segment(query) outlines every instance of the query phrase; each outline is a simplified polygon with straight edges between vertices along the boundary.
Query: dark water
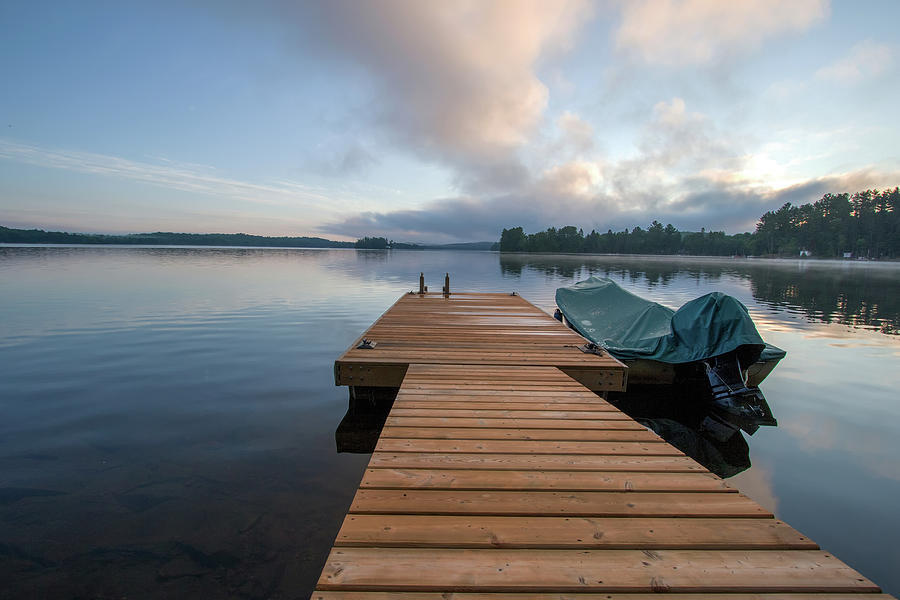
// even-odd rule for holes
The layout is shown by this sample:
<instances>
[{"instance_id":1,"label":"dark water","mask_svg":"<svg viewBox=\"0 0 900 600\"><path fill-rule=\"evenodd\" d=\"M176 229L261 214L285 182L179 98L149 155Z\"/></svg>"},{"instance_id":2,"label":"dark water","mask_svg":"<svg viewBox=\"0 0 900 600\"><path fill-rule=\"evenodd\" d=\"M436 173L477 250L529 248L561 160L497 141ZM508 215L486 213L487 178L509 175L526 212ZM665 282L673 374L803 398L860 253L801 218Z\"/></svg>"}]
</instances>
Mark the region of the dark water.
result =
<instances>
[{"instance_id":1,"label":"dark water","mask_svg":"<svg viewBox=\"0 0 900 600\"><path fill-rule=\"evenodd\" d=\"M347 390L333 386L332 361L424 271L433 288L449 270L454 290L515 291L549 311L556 288L593 274L612 277L634 292L674 307L707 291L723 290L746 303L765 338L789 354L762 386L780 424L750 437L752 467L730 481L893 594L900 594L900 373L900 271L897 265L551 256L502 258L492 253L258 249L0 247L0 578L1 598L157 598L164 597L307 598L369 457L335 452L335 430L347 407Z\"/></svg>"}]
</instances>

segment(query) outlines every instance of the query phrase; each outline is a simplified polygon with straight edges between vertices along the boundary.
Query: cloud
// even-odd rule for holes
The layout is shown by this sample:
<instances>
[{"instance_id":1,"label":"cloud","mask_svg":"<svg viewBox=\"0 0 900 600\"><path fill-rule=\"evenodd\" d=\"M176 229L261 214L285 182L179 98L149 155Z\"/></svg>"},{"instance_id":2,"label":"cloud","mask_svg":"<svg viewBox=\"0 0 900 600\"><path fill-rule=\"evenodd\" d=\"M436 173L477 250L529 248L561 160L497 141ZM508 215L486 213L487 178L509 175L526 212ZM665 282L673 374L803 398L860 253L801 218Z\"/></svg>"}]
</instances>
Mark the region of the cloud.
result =
<instances>
[{"instance_id":1,"label":"cloud","mask_svg":"<svg viewBox=\"0 0 900 600\"><path fill-rule=\"evenodd\" d=\"M599 163L582 160L577 160L554 166L546 170L536 184L536 190L539 195L556 199L585 197L595 194L598 187L602 180L602 167Z\"/></svg>"},{"instance_id":2,"label":"cloud","mask_svg":"<svg viewBox=\"0 0 900 600\"><path fill-rule=\"evenodd\" d=\"M738 474L730 479L730 483L741 490L745 494L761 505L770 512L776 513L778 508L779 500L775 493L772 481L772 470L767 466L763 466L754 459L754 465L748 470Z\"/></svg>"},{"instance_id":3,"label":"cloud","mask_svg":"<svg viewBox=\"0 0 900 600\"><path fill-rule=\"evenodd\" d=\"M454 169L458 186L471 191L502 190L528 176L517 155L540 124L548 101L548 89L535 73L540 60L569 48L578 29L591 12L586 0L550 2L527 0L428 2L336 0L318 4L286 4L284 9L302 25L315 23L315 30L303 27L317 48L349 60L367 70L378 99L372 104L373 120L392 141L419 158L437 161Z\"/></svg>"},{"instance_id":4,"label":"cloud","mask_svg":"<svg viewBox=\"0 0 900 600\"><path fill-rule=\"evenodd\" d=\"M602 231L645 226L653 219L672 224L684 231L699 231L701 227L734 233L753 230L758 219L766 211L775 209L787 202L798 204L813 202L826 193L890 187L900 180L900 171L885 172L866 169L828 175L781 188L775 188L763 184L724 180L700 175L683 177L653 186L652 181L636 198L611 194L602 190L602 168L592 163L572 163L551 169L530 188L515 194L483 198L461 197L433 201L420 209L363 213L323 225L319 229L320 233L360 237L377 234L401 241L432 242L481 241L497 240L503 228L521 226L530 233L552 226L572 225Z\"/></svg>"},{"instance_id":5,"label":"cloud","mask_svg":"<svg viewBox=\"0 0 900 600\"><path fill-rule=\"evenodd\" d=\"M727 134L720 132L704 114L690 111L683 100L676 97L667 102L663 100L654 106L651 118L644 126L638 141L638 155L617 161L607 169L608 193L621 199L628 211L658 211L664 208L666 203L679 195L681 182L696 179L698 173L731 172L740 166L744 152L740 147L741 139L734 133Z\"/></svg>"},{"instance_id":6,"label":"cloud","mask_svg":"<svg viewBox=\"0 0 900 600\"><path fill-rule=\"evenodd\" d=\"M632 54L645 63L664 65L702 65L718 62L734 54L755 49L767 39L779 35L803 31L826 17L829 12L828 0L793 0L787 3L780 0L732 0L725 2L718 0L630 0L622 3L622 22L615 36L618 49Z\"/></svg>"},{"instance_id":7,"label":"cloud","mask_svg":"<svg viewBox=\"0 0 900 600\"><path fill-rule=\"evenodd\" d=\"M561 134L557 149L564 149L579 155L590 152L594 149L594 142L595 133L592 125L573 112L569 111L565 111L557 120L556 125Z\"/></svg>"},{"instance_id":8,"label":"cloud","mask_svg":"<svg viewBox=\"0 0 900 600\"><path fill-rule=\"evenodd\" d=\"M371 148L359 142L351 141L345 143L340 147L334 149L325 150L324 156L321 151L307 161L307 166L315 171L326 175L337 176L355 175L370 169L379 163L379 159Z\"/></svg>"},{"instance_id":9,"label":"cloud","mask_svg":"<svg viewBox=\"0 0 900 600\"><path fill-rule=\"evenodd\" d=\"M854 84L881 74L890 68L893 62L894 48L888 44L879 44L867 39L853 46L845 57L831 64L816 71L815 75L817 79L845 85Z\"/></svg>"},{"instance_id":10,"label":"cloud","mask_svg":"<svg viewBox=\"0 0 900 600\"><path fill-rule=\"evenodd\" d=\"M134 210L132 206L125 210L116 210L114 206L105 211L72 202L66 202L52 207L30 205L23 208L10 208L2 211L2 225L17 228L37 228L62 231L119 234L156 231L169 231L207 233L225 233L244 232L265 235L302 235L313 230L312 224L304 216L294 217L288 215L266 216L254 210L229 210L217 205L210 209L199 206L194 203L184 203L173 209L163 212L156 210L144 211Z\"/></svg>"},{"instance_id":11,"label":"cloud","mask_svg":"<svg viewBox=\"0 0 900 600\"><path fill-rule=\"evenodd\" d=\"M212 167L172 162L167 159L159 159L160 164L130 160L119 157L89 152L45 148L0 139L0 158L45 168L53 168L88 174L121 178L170 189L228 198L248 203L278 206L305 206L328 212L333 212L334 199L313 187L287 180L281 180L268 183L247 182L225 176Z\"/></svg>"},{"instance_id":12,"label":"cloud","mask_svg":"<svg viewBox=\"0 0 900 600\"><path fill-rule=\"evenodd\" d=\"M721 223L731 231L749 228L769 206L768 189L721 175L739 170L746 158L736 135L721 133L704 114L689 110L681 97L655 104L639 136L637 155L614 161L567 157L557 162L549 162L535 175L519 182L511 193L435 201L418 210L368 213L327 225L321 231L354 235L370 235L376 231L400 240L421 241L448 236L451 240L496 239L503 227L522 226L531 232L552 225L577 224L585 228L616 229L647 224L652 218L667 219L680 227L708 227ZM586 142L592 135L591 127L576 115L567 113L556 124L561 133L559 144Z\"/></svg>"},{"instance_id":13,"label":"cloud","mask_svg":"<svg viewBox=\"0 0 900 600\"><path fill-rule=\"evenodd\" d=\"M720 229L733 233L754 230L756 221L765 212L779 207L787 202L797 205L816 201L826 193L854 192L859 190L892 187L900 180L900 170L882 171L866 168L809 179L783 187L776 187L763 182L734 180L728 181L702 176L684 178L671 187L670 200L659 205L652 215L660 221L674 223L682 230L697 230L701 227Z\"/></svg>"},{"instance_id":14,"label":"cloud","mask_svg":"<svg viewBox=\"0 0 900 600\"><path fill-rule=\"evenodd\" d=\"M489 199L477 199L469 197L452 198L433 201L421 209L361 213L320 227L319 232L323 234L334 234L361 237L375 233L399 241L406 241L438 243L464 241L491 241L499 238L499 232L512 214L516 215L517 223L521 221L531 228L544 227L542 219L546 216L536 205L522 211L525 199L514 196L503 196Z\"/></svg>"},{"instance_id":15,"label":"cloud","mask_svg":"<svg viewBox=\"0 0 900 600\"><path fill-rule=\"evenodd\" d=\"M827 192L840 192L895 185L900 178L900 170L859 169L815 178L774 180L771 173L759 170L760 156L744 149L751 143L730 131L722 131L705 115L691 109L678 97L655 104L638 140L636 155L618 160L571 158L550 164L508 194L436 200L416 210L370 212L324 225L321 232L361 236L376 233L404 241L466 241L498 239L501 229L520 225L530 232L569 224L602 231L645 226L654 218L684 230L723 229L731 233L753 230L760 215L787 202L798 204L815 201ZM565 120L578 131L588 132L577 115L568 115Z\"/></svg>"}]
</instances>

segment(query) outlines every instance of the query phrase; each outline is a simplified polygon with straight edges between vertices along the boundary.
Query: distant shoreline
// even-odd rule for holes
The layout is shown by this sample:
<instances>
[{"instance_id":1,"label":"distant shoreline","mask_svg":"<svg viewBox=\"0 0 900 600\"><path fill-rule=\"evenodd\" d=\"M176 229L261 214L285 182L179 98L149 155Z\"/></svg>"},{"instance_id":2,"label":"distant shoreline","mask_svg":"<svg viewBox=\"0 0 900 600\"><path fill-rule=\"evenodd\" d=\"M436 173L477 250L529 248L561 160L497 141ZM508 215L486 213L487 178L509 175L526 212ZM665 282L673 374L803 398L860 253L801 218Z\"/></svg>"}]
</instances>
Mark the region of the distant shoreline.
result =
<instances>
[{"instance_id":1,"label":"distant shoreline","mask_svg":"<svg viewBox=\"0 0 900 600\"><path fill-rule=\"evenodd\" d=\"M178 246L226 246L245 247L249 246L270 247L337 247L353 247L355 243L330 240L323 238L304 236L287 236L273 237L252 235L243 233L226 234L214 233L209 234L166 232L140 233L123 235L76 233L35 229L17 229L0 226L0 243L35 244L109 245Z\"/></svg>"},{"instance_id":2,"label":"distant shoreline","mask_svg":"<svg viewBox=\"0 0 900 600\"><path fill-rule=\"evenodd\" d=\"M54 243L16 243L0 242L0 248L48 248L143 249L235 249L258 250L350 250L366 252L407 252L436 251L487 252L496 253L508 258L532 258L545 257L586 258L599 257L664 261L690 260L708 262L757 262L789 264L841 265L872 266L878 265L889 266L900 266L900 259L852 259L805 257L693 255L683 254L622 254L600 253L571 253L551 252L547 253L525 252L500 252L496 250L477 250L462 248L431 246L422 246L417 248L373 249L362 249L351 247L256 246L230 245L211 245L121 244L103 243L99 244L83 243L58 244Z\"/></svg>"},{"instance_id":3,"label":"distant shoreline","mask_svg":"<svg viewBox=\"0 0 900 600\"><path fill-rule=\"evenodd\" d=\"M98 246L187 247L310 248L366 248L360 243L371 238L351 242L339 241L316 237L302 236L263 236L240 233L189 233L167 232L139 233L118 235L108 234L76 233L35 229L17 229L0 226L0 244ZM495 242L468 242L445 244L421 244L397 243L395 249L423 250L429 249L490 250L499 244ZM387 240L379 238L384 246L388 246Z\"/></svg>"}]
</instances>

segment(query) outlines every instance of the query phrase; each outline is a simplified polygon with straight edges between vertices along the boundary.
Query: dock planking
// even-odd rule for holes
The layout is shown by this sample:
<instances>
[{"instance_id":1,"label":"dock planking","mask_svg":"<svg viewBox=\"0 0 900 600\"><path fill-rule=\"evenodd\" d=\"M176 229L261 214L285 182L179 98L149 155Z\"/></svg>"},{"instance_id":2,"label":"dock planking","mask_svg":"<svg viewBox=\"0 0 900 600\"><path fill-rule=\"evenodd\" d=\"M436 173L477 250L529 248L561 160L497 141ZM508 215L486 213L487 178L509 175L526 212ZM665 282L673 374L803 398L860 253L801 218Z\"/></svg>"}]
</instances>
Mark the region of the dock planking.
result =
<instances>
[{"instance_id":1,"label":"dock planking","mask_svg":"<svg viewBox=\"0 0 900 600\"><path fill-rule=\"evenodd\" d=\"M662 591L682 600L719 597L727 593L730 600L821 600L856 597L889 598L873 583L619 410L554 365L467 363L416 362L413 355L403 367L400 388L377 445L312 596L316 600L380 600L392 598L519 600L525 598L560 600L564 598L642 600ZM462 311L484 316L490 310L529 316L522 304L504 297L497 309L484 306L495 295L473 294L459 304L470 310L439 308L435 321L448 323ZM431 324L428 309L417 304L398 318L394 307L378 323L401 326L409 319ZM498 326L494 318L482 325L495 332ZM466 331L467 340L478 338L478 333L455 324ZM582 354L582 358L604 361L602 356ZM339 360L353 360L353 349Z\"/></svg>"},{"instance_id":2,"label":"dock planking","mask_svg":"<svg viewBox=\"0 0 900 600\"><path fill-rule=\"evenodd\" d=\"M520 296L504 294L469 294L411 293L403 296L368 329L335 363L335 380L337 385L384 387L399 387L409 364L442 366L449 365L490 365L516 367L551 366L566 370L575 380L563 386L575 393L584 386L597 391L623 391L626 386L627 369L623 364L602 351L600 355L582 352L584 339ZM502 388L503 383L491 379L491 373L485 373L486 381L471 381L457 376L460 371L424 371L428 383L442 384L458 393L476 389L488 393ZM537 379L529 381L526 374L521 392L533 391L544 394L563 391ZM373 348L357 348L363 339L375 342Z\"/></svg>"}]
</instances>

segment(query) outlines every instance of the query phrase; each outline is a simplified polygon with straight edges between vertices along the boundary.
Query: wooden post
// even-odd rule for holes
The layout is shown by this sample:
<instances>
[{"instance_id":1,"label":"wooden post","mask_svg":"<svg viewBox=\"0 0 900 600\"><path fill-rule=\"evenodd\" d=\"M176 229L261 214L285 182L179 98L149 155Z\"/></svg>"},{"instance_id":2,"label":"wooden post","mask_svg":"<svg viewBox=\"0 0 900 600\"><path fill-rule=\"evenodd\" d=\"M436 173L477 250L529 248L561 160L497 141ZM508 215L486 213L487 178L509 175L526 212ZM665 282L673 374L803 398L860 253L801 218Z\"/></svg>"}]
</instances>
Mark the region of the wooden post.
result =
<instances>
[{"instance_id":1,"label":"wooden post","mask_svg":"<svg viewBox=\"0 0 900 600\"><path fill-rule=\"evenodd\" d=\"M419 292L418 292L420 295L426 293L427 289L424 284L424 273L420 271L419 286Z\"/></svg>"},{"instance_id":2,"label":"wooden post","mask_svg":"<svg viewBox=\"0 0 900 600\"><path fill-rule=\"evenodd\" d=\"M449 273L446 273L445 277L445 281L443 289L443 293L445 297L450 295L450 284Z\"/></svg>"}]
</instances>

